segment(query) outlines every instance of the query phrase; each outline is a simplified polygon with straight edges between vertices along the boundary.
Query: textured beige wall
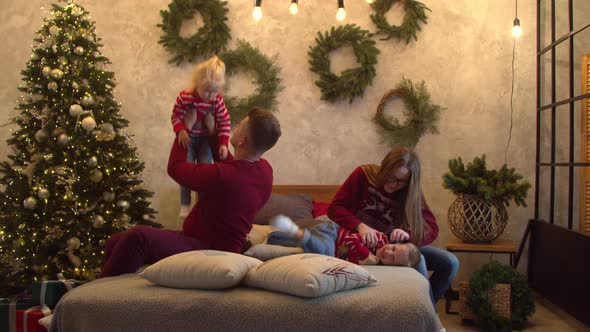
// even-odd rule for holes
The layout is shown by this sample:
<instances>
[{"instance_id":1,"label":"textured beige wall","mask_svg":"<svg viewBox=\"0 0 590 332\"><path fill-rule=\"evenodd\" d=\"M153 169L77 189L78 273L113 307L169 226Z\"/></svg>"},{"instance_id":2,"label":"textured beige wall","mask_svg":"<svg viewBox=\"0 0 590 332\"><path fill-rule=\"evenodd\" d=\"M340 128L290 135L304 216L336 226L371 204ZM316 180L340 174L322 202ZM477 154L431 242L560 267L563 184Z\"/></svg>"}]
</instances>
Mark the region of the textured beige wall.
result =
<instances>
[{"instance_id":1,"label":"textured beige wall","mask_svg":"<svg viewBox=\"0 0 590 332\"><path fill-rule=\"evenodd\" d=\"M263 1L264 19L255 24L250 16L253 0L231 0L229 19L234 44L238 38L247 39L267 55L278 54L285 88L280 95L280 111L277 115L283 127L283 136L276 147L265 156L273 164L276 184L340 184L358 164L378 163L389 149L381 143L371 119L382 95L405 76L415 81L426 80L434 102L446 107L439 125L440 135L423 137L417 148L422 158L425 194L441 226L441 234L436 244L443 247L450 234L446 221L446 210L455 197L441 188L441 176L447 169L447 159L459 156L469 159L486 152L491 167L503 164L508 130L512 39L510 33L514 12L514 0L482 0L424 1L433 11L418 41L408 44L379 40L378 76L363 98L351 103L328 104L319 100L320 93L313 83L318 77L309 71L307 51L318 31L323 31L338 23L335 18L336 1L318 0L301 0L300 13L294 17L288 13L288 1ZM104 45L102 51L114 63L108 68L115 72L118 83L116 99L123 104L122 114L131 121L130 132L134 134L141 158L146 162L144 181L156 194L153 201L161 222L167 226L177 228L178 187L165 173L166 161L173 136L169 118L174 97L187 81L190 65L175 66L167 63L169 55L157 42L161 32L155 25L160 21L159 10L168 7L168 0L126 1L79 1L91 14ZM519 15L524 33L517 43L514 128L508 159L529 181L534 182L535 108L535 10L533 1L521 1ZM1 122L6 122L14 110L21 70L29 56L34 32L41 25L42 7L50 8L49 1L2 1L0 16L0 70L3 74L0 82ZM363 0L346 1L348 17L346 21L372 30L369 5ZM510 223L505 236L519 241L527 220L533 216L532 208L510 207ZM354 58L348 49L333 55L335 71L354 65ZM245 96L252 91L246 76L237 76L231 89L232 94ZM461 275L467 273L489 258L484 255L475 258L462 255ZM0 144L0 155L3 159L8 152L7 144ZM5 126L0 133L0 142L10 136ZM401 14L389 13L392 22L400 22ZM388 111L394 112L396 103L392 103ZM528 199L532 206L533 190Z\"/></svg>"}]
</instances>

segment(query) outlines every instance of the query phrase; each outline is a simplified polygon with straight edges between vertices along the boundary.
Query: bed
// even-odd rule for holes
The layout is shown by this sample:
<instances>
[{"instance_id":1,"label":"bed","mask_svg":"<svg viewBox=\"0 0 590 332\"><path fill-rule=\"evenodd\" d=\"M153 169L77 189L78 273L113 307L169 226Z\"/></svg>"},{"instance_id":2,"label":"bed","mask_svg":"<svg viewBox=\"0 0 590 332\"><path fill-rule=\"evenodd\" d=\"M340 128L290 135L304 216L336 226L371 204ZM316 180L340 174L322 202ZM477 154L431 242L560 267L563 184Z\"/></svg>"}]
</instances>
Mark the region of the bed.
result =
<instances>
[{"instance_id":1,"label":"bed","mask_svg":"<svg viewBox=\"0 0 590 332\"><path fill-rule=\"evenodd\" d=\"M242 286L225 290L192 290L168 288L157 286L137 275L131 274L97 280L78 287L67 293L56 307L49 331L167 331L265 331L269 330L292 331L332 330L345 331L371 330L376 331L436 331L436 314L430 300L427 280L414 269L388 266L364 266L379 282L368 287L311 299ZM306 186L282 185L273 187L273 192L282 194L307 193L316 201L329 201L339 186Z\"/></svg>"}]
</instances>

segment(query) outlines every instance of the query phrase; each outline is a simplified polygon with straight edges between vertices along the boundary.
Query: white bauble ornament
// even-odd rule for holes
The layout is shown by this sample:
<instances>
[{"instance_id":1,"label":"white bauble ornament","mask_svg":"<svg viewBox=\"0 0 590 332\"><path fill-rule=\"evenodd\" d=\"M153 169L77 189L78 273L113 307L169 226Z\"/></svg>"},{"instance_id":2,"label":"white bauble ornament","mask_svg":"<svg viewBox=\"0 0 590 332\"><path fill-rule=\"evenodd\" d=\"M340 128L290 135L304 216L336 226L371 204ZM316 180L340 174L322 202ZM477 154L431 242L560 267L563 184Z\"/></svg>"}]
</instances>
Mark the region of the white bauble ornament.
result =
<instances>
[{"instance_id":1,"label":"white bauble ornament","mask_svg":"<svg viewBox=\"0 0 590 332\"><path fill-rule=\"evenodd\" d=\"M64 129L60 127L56 127L52 132L52 136L55 137L56 137L63 133L66 133L65 129Z\"/></svg>"},{"instance_id":2,"label":"white bauble ornament","mask_svg":"<svg viewBox=\"0 0 590 332\"><path fill-rule=\"evenodd\" d=\"M48 89L52 91L56 91L58 88L58 84L55 82L49 82L47 86Z\"/></svg>"},{"instance_id":3,"label":"white bauble ornament","mask_svg":"<svg viewBox=\"0 0 590 332\"><path fill-rule=\"evenodd\" d=\"M60 69L53 69L51 72L51 76L55 79L59 79L63 78L64 72Z\"/></svg>"},{"instance_id":4,"label":"white bauble ornament","mask_svg":"<svg viewBox=\"0 0 590 332\"><path fill-rule=\"evenodd\" d=\"M84 106L90 106L94 104L94 102L95 102L93 97L89 95L86 95L82 98L81 103Z\"/></svg>"},{"instance_id":5,"label":"white bauble ornament","mask_svg":"<svg viewBox=\"0 0 590 332\"><path fill-rule=\"evenodd\" d=\"M50 196L48 195L50 194L48 190L45 188L40 188L38 191L37 195L39 199L45 199Z\"/></svg>"},{"instance_id":6,"label":"white bauble ornament","mask_svg":"<svg viewBox=\"0 0 590 332\"><path fill-rule=\"evenodd\" d=\"M81 46L77 46L76 48L75 46L74 53L77 55L83 55L84 53L84 48Z\"/></svg>"},{"instance_id":7,"label":"white bauble ornament","mask_svg":"<svg viewBox=\"0 0 590 332\"><path fill-rule=\"evenodd\" d=\"M89 177L92 182L97 183L101 181L103 177L103 175L101 171L99 170L95 170L90 173L90 177Z\"/></svg>"},{"instance_id":8,"label":"white bauble ornament","mask_svg":"<svg viewBox=\"0 0 590 332\"><path fill-rule=\"evenodd\" d=\"M51 49L53 53L57 53L58 51L57 44L56 46L55 44L51 46Z\"/></svg>"},{"instance_id":9,"label":"white bauble ornament","mask_svg":"<svg viewBox=\"0 0 590 332\"><path fill-rule=\"evenodd\" d=\"M103 123L105 124L101 124L100 128L101 132L105 134L109 134L109 135L114 133L114 128L112 124L110 123Z\"/></svg>"},{"instance_id":10,"label":"white bauble ornament","mask_svg":"<svg viewBox=\"0 0 590 332\"><path fill-rule=\"evenodd\" d=\"M76 267L80 267L82 265L82 261L81 261L80 257L77 256L69 252L67 256L72 265Z\"/></svg>"},{"instance_id":11,"label":"white bauble ornament","mask_svg":"<svg viewBox=\"0 0 590 332\"><path fill-rule=\"evenodd\" d=\"M96 156L91 156L93 157L90 157L87 161L88 166L92 167L96 167L98 162L98 160Z\"/></svg>"},{"instance_id":12,"label":"white bauble ornament","mask_svg":"<svg viewBox=\"0 0 590 332\"><path fill-rule=\"evenodd\" d=\"M80 248L80 240L76 237L72 237L67 240L67 249L71 251L72 250L76 250Z\"/></svg>"},{"instance_id":13,"label":"white bauble ornament","mask_svg":"<svg viewBox=\"0 0 590 332\"><path fill-rule=\"evenodd\" d=\"M93 117L92 116L88 116L82 120L82 126L86 131L90 131L94 129L96 127L96 123Z\"/></svg>"},{"instance_id":14,"label":"white bauble ornament","mask_svg":"<svg viewBox=\"0 0 590 332\"><path fill-rule=\"evenodd\" d=\"M27 197L23 202L23 206L27 209L31 210L35 209L36 205L37 205L37 201L34 197L30 196L31 197Z\"/></svg>"},{"instance_id":15,"label":"white bauble ornament","mask_svg":"<svg viewBox=\"0 0 590 332\"><path fill-rule=\"evenodd\" d=\"M142 217L143 220L147 220L146 221L151 219L150 215L146 214L145 213Z\"/></svg>"},{"instance_id":16,"label":"white bauble ornament","mask_svg":"<svg viewBox=\"0 0 590 332\"><path fill-rule=\"evenodd\" d=\"M111 202L114 201L115 197L115 193L110 191L106 191L104 192L103 193L103 200L107 202Z\"/></svg>"},{"instance_id":17,"label":"white bauble ornament","mask_svg":"<svg viewBox=\"0 0 590 332\"><path fill-rule=\"evenodd\" d=\"M34 61L38 61L40 59L39 55L35 52L34 51L31 55L31 59Z\"/></svg>"},{"instance_id":18,"label":"white bauble ornament","mask_svg":"<svg viewBox=\"0 0 590 332\"><path fill-rule=\"evenodd\" d=\"M45 130L41 129L35 133L35 140L36 138L37 142L41 142L45 141L48 137L48 134Z\"/></svg>"},{"instance_id":19,"label":"white bauble ornament","mask_svg":"<svg viewBox=\"0 0 590 332\"><path fill-rule=\"evenodd\" d=\"M49 77L49 76L51 73L51 68L48 66L44 66L42 69L42 75L45 77Z\"/></svg>"},{"instance_id":20,"label":"white bauble ornament","mask_svg":"<svg viewBox=\"0 0 590 332\"><path fill-rule=\"evenodd\" d=\"M91 219L92 223L92 226L95 228L101 228L105 223L105 222L104 218L100 215L96 215Z\"/></svg>"},{"instance_id":21,"label":"white bauble ornament","mask_svg":"<svg viewBox=\"0 0 590 332\"><path fill-rule=\"evenodd\" d=\"M74 104L70 106L69 111L70 116L74 117L78 117L79 114L83 112L83 108L79 105L78 104Z\"/></svg>"},{"instance_id":22,"label":"white bauble ornament","mask_svg":"<svg viewBox=\"0 0 590 332\"><path fill-rule=\"evenodd\" d=\"M74 82L72 82L72 87L74 90L78 90L79 86L78 83Z\"/></svg>"},{"instance_id":23,"label":"white bauble ornament","mask_svg":"<svg viewBox=\"0 0 590 332\"><path fill-rule=\"evenodd\" d=\"M50 35L55 36L57 36L59 34L60 30L57 26L51 26L49 29L49 31Z\"/></svg>"},{"instance_id":24,"label":"white bauble ornament","mask_svg":"<svg viewBox=\"0 0 590 332\"><path fill-rule=\"evenodd\" d=\"M83 12L81 8L79 7L74 7L73 9L72 7L71 14L76 17L77 17L83 14Z\"/></svg>"},{"instance_id":25,"label":"white bauble ornament","mask_svg":"<svg viewBox=\"0 0 590 332\"><path fill-rule=\"evenodd\" d=\"M69 139L70 139L68 135L64 133L63 133L58 136L57 141L58 145L62 146L66 145L69 141Z\"/></svg>"},{"instance_id":26,"label":"white bauble ornament","mask_svg":"<svg viewBox=\"0 0 590 332\"><path fill-rule=\"evenodd\" d=\"M125 200L121 200L117 202L117 206L121 208L124 211L128 209L130 205L131 204L127 201Z\"/></svg>"}]
</instances>

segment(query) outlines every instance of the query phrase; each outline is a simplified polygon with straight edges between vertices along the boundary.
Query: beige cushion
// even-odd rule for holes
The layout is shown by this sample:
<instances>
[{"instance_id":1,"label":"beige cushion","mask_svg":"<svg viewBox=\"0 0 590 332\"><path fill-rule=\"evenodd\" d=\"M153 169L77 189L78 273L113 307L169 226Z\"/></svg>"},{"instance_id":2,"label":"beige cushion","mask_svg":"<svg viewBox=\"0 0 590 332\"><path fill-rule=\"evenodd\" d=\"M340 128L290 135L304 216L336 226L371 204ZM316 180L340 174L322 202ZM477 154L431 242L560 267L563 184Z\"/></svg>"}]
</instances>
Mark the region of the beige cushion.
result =
<instances>
[{"instance_id":1,"label":"beige cushion","mask_svg":"<svg viewBox=\"0 0 590 332\"><path fill-rule=\"evenodd\" d=\"M159 285L176 288L219 289L232 287L238 284L250 269L262 263L260 260L242 255L234 253L212 250L197 250L174 255L161 260L145 269L140 275L151 282Z\"/></svg>"},{"instance_id":2,"label":"beige cushion","mask_svg":"<svg viewBox=\"0 0 590 332\"><path fill-rule=\"evenodd\" d=\"M268 237L270 233L277 230L273 227L268 225L260 225L254 224L251 226L253 226L250 232L247 237L248 242L252 245L258 245L256 244L266 243Z\"/></svg>"},{"instance_id":3,"label":"beige cushion","mask_svg":"<svg viewBox=\"0 0 590 332\"><path fill-rule=\"evenodd\" d=\"M367 286L377 281L368 271L357 265L337 258L323 255L306 253L272 259L250 270L243 281L244 285L305 297L319 297L337 292Z\"/></svg>"},{"instance_id":4,"label":"beige cushion","mask_svg":"<svg viewBox=\"0 0 590 332\"><path fill-rule=\"evenodd\" d=\"M244 254L244 255L253 257L263 261L279 257L296 254L300 254L304 252L302 247L289 247L277 245L263 244L256 244L248 249Z\"/></svg>"}]
</instances>

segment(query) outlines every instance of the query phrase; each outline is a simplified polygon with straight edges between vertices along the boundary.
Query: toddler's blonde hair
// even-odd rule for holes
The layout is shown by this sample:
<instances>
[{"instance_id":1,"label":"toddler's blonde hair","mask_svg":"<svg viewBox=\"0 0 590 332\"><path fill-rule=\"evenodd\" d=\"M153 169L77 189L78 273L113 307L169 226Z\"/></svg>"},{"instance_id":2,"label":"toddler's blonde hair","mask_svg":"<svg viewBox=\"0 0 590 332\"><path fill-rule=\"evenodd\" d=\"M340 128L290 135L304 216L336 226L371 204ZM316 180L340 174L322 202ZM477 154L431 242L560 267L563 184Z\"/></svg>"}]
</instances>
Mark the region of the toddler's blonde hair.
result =
<instances>
[{"instance_id":1,"label":"toddler's blonde hair","mask_svg":"<svg viewBox=\"0 0 590 332\"><path fill-rule=\"evenodd\" d=\"M192 89L200 88L201 87L208 90L213 90L220 91L225 83L225 64L216 56L214 56L209 59L196 65L195 69L193 70L191 84Z\"/></svg>"}]
</instances>

